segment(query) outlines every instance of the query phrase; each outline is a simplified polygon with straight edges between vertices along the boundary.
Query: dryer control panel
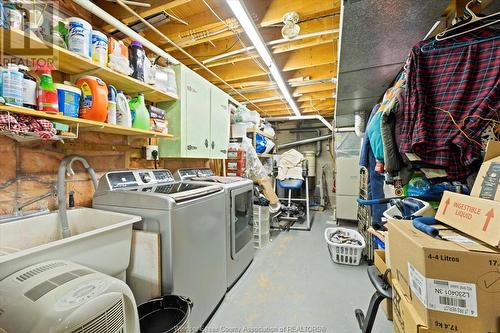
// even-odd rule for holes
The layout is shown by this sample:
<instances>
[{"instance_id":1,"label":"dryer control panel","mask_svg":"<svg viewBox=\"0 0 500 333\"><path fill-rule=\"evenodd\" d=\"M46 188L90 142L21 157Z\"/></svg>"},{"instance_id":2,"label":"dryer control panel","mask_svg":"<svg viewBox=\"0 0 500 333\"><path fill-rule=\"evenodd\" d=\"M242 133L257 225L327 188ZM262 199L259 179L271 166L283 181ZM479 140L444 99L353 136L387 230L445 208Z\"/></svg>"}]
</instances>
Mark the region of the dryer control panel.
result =
<instances>
[{"instance_id":1,"label":"dryer control panel","mask_svg":"<svg viewBox=\"0 0 500 333\"><path fill-rule=\"evenodd\" d=\"M136 170L122 171L110 172L105 175L105 179L107 180L107 185L108 189L117 189L147 185L172 183L175 181L170 171L165 169L157 170L149 170L145 169L143 170Z\"/></svg>"}]
</instances>

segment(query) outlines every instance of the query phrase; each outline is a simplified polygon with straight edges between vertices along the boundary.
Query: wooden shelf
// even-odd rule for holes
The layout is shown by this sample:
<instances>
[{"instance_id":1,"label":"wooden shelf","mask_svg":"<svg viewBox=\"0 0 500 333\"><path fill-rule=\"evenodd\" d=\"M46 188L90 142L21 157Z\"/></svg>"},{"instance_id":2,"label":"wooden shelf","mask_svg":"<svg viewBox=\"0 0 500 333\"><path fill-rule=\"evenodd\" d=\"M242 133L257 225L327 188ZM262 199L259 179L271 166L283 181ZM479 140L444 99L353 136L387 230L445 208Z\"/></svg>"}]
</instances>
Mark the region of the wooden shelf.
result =
<instances>
[{"instance_id":1,"label":"wooden shelf","mask_svg":"<svg viewBox=\"0 0 500 333\"><path fill-rule=\"evenodd\" d=\"M41 53L48 54L53 54L56 58L56 68L60 71L76 77L87 75L94 75L100 78L107 84L112 85L128 94L135 95L133 94L144 93L146 100L154 103L175 100L179 97L157 89L155 87L133 78L115 71L107 67L94 64L90 60L61 47L46 42L33 35L27 37L22 31L16 30L12 30L0 29L0 39L1 45L9 45L11 48L4 48L3 52L15 56L22 58L29 58L40 56Z\"/></svg>"},{"instance_id":2,"label":"wooden shelf","mask_svg":"<svg viewBox=\"0 0 500 333\"><path fill-rule=\"evenodd\" d=\"M79 124L79 131L89 131L128 136L148 137L169 138L173 138L173 135L169 134L164 134L152 131L125 127L89 120L64 116L59 114L52 114L23 107L7 105L0 105L0 111L37 117L65 124L72 125Z\"/></svg>"}]
</instances>

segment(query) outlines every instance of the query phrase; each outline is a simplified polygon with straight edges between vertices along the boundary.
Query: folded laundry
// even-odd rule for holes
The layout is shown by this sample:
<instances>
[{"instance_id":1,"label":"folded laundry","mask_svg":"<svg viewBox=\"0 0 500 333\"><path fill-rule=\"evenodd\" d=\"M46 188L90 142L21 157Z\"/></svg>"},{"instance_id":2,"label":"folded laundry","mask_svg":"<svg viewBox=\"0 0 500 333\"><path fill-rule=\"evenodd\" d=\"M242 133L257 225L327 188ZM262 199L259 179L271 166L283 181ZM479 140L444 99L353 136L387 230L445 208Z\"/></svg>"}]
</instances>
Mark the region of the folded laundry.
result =
<instances>
[{"instance_id":1,"label":"folded laundry","mask_svg":"<svg viewBox=\"0 0 500 333\"><path fill-rule=\"evenodd\" d=\"M352 237L347 233L341 230L336 231L330 235L330 241L334 243L340 244L353 245L364 245L360 241L355 238Z\"/></svg>"}]
</instances>

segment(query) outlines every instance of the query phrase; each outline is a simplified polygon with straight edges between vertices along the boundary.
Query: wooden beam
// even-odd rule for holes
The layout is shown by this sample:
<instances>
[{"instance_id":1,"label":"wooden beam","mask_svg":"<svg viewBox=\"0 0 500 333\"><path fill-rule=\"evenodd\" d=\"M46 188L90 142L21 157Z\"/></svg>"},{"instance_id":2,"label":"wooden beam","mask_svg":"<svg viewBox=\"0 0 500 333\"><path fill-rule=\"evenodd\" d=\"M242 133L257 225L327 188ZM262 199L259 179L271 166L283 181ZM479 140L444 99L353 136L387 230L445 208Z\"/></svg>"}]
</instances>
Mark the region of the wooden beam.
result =
<instances>
[{"instance_id":1,"label":"wooden beam","mask_svg":"<svg viewBox=\"0 0 500 333\"><path fill-rule=\"evenodd\" d=\"M281 96L280 92L277 90L272 90L270 91L264 91L252 93L248 93L244 94L247 99L251 100L265 98L272 97ZM240 98L236 98L237 100L241 101L245 100L242 97L238 96L235 96Z\"/></svg>"},{"instance_id":2,"label":"wooden beam","mask_svg":"<svg viewBox=\"0 0 500 333\"><path fill-rule=\"evenodd\" d=\"M267 73L258 66L254 61L249 60L239 63L236 65L228 65L212 69L216 74L220 76L226 81L230 82L237 81L244 79L260 77L267 77ZM206 71L200 70L199 72L202 76L206 76L202 73ZM215 79L211 76L210 80L212 81Z\"/></svg>"},{"instance_id":3,"label":"wooden beam","mask_svg":"<svg viewBox=\"0 0 500 333\"><path fill-rule=\"evenodd\" d=\"M276 62L284 64L281 66L282 70L286 72L300 69L305 68L335 63L337 60L337 54L336 47L337 43L331 43L300 50L293 52L287 57L282 57Z\"/></svg>"},{"instance_id":4,"label":"wooden beam","mask_svg":"<svg viewBox=\"0 0 500 333\"><path fill-rule=\"evenodd\" d=\"M336 41L338 37L338 34L325 34L325 35L317 37L294 41L292 40L288 42L282 44L271 46L271 52L274 54L280 54L293 51L312 47L324 44L328 44ZM258 57L258 53L255 51L249 51L249 52L226 58L213 62L207 64L207 67L211 68L228 64L232 64L246 60L251 59L252 56Z\"/></svg>"},{"instance_id":5,"label":"wooden beam","mask_svg":"<svg viewBox=\"0 0 500 333\"><path fill-rule=\"evenodd\" d=\"M294 81L298 79L305 78L309 77L309 80L320 80L332 78L337 76L337 63L332 63L334 64L329 64L323 65L307 68L300 69L292 72L287 73L287 80L291 81L292 80Z\"/></svg>"},{"instance_id":6,"label":"wooden beam","mask_svg":"<svg viewBox=\"0 0 500 333\"><path fill-rule=\"evenodd\" d=\"M232 35L231 31L228 32L226 26L207 9L203 10L205 11L195 13L191 15L181 18L186 21L189 25L187 26L179 24L168 23L156 28L177 43L183 43L191 45L196 45L187 43L191 38L192 43L196 43L196 39L203 39L202 43L210 40L214 40L227 37ZM217 14L224 18L230 17L225 23L229 23L231 27L238 28L239 26L236 19L231 17L228 6L220 4L222 5L212 7ZM167 50L171 48L171 45L167 44L164 40L161 40L157 34L151 31L147 31L145 37ZM206 35L217 31L223 31L225 32L209 37ZM198 37L200 38L193 38L193 36Z\"/></svg>"},{"instance_id":7,"label":"wooden beam","mask_svg":"<svg viewBox=\"0 0 500 333\"><path fill-rule=\"evenodd\" d=\"M166 3L165 4L165 0L158 0L151 2L151 7L143 9L136 9L140 16L144 18L163 11L169 10L176 7L183 5L192 1L193 0L173 0ZM125 24L128 24L137 21L137 18L133 16L118 5L113 3L108 2L100 1L99 6L106 11L113 14L114 17L120 20ZM111 25L107 24L100 28L106 32L110 32L116 29Z\"/></svg>"},{"instance_id":8,"label":"wooden beam","mask_svg":"<svg viewBox=\"0 0 500 333\"><path fill-rule=\"evenodd\" d=\"M296 99L298 103L299 102L314 101L328 99L333 99L332 94L333 96L333 91L325 90L327 91L314 92L306 94Z\"/></svg>"},{"instance_id":9,"label":"wooden beam","mask_svg":"<svg viewBox=\"0 0 500 333\"><path fill-rule=\"evenodd\" d=\"M333 93L335 88L335 84L333 83L321 83L317 84L295 88L293 92L294 95L300 94L304 94L316 92L326 91L330 91Z\"/></svg>"},{"instance_id":10,"label":"wooden beam","mask_svg":"<svg viewBox=\"0 0 500 333\"><path fill-rule=\"evenodd\" d=\"M321 109L327 107L331 107L335 105L335 101L332 99L327 100L318 102L305 102L300 104L299 108L302 109Z\"/></svg>"}]
</instances>

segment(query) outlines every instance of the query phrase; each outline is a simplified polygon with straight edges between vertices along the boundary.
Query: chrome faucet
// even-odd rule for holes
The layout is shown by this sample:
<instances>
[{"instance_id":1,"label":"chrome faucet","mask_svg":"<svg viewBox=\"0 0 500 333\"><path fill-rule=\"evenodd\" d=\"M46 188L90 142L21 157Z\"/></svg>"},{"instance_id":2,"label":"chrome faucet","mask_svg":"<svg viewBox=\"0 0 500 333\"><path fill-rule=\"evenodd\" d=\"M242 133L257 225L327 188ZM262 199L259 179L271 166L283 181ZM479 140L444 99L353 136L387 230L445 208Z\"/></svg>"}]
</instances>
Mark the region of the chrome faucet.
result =
<instances>
[{"instance_id":1,"label":"chrome faucet","mask_svg":"<svg viewBox=\"0 0 500 333\"><path fill-rule=\"evenodd\" d=\"M37 197L31 199L23 203L17 203L15 207L13 212L13 216L21 216L22 214L22 209L32 204L47 198L51 196L55 196L57 191L53 187L50 191Z\"/></svg>"},{"instance_id":2,"label":"chrome faucet","mask_svg":"<svg viewBox=\"0 0 500 333\"><path fill-rule=\"evenodd\" d=\"M94 171L86 159L80 156L76 155L69 155L62 160L58 169L57 188L58 206L58 210L59 220L61 224L63 238L71 237L71 234L68 222L66 207L66 192L65 181L66 173L68 176L72 176L75 174L73 170L72 165L74 161L78 161L82 163L85 169L90 176L92 180L95 189L97 189L97 177Z\"/></svg>"}]
</instances>

